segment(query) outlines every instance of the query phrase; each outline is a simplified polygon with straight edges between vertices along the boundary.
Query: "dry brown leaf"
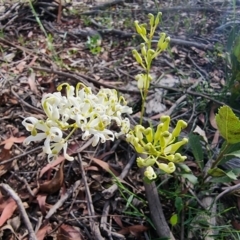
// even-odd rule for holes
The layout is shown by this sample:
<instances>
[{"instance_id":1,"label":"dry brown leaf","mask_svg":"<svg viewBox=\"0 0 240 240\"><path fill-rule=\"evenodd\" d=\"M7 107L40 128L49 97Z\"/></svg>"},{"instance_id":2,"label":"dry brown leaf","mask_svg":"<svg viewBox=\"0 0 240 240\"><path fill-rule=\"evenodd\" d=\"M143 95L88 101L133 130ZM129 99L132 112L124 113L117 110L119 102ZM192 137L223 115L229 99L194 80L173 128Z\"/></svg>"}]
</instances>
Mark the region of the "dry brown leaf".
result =
<instances>
[{"instance_id":1,"label":"dry brown leaf","mask_svg":"<svg viewBox=\"0 0 240 240\"><path fill-rule=\"evenodd\" d=\"M30 88L34 94L35 92L36 96L38 94L38 90L36 84L36 77L35 72L31 72L30 76L28 77L28 81Z\"/></svg>"},{"instance_id":2,"label":"dry brown leaf","mask_svg":"<svg viewBox=\"0 0 240 240\"><path fill-rule=\"evenodd\" d=\"M108 172L112 172L115 176L119 176L120 174L115 170L107 163L99 159L95 158L91 158L91 160L92 160L106 171Z\"/></svg>"},{"instance_id":3,"label":"dry brown leaf","mask_svg":"<svg viewBox=\"0 0 240 240\"><path fill-rule=\"evenodd\" d=\"M5 201L7 202L3 204L5 205L2 211L2 213L0 219L0 227L3 226L3 225L13 214L17 207L17 205L15 201L11 198L9 198L9 199ZM1 208L3 207L2 205Z\"/></svg>"},{"instance_id":4,"label":"dry brown leaf","mask_svg":"<svg viewBox=\"0 0 240 240\"><path fill-rule=\"evenodd\" d=\"M51 224L48 224L46 225L37 231L36 236L38 240L44 240L45 237L52 229L50 225Z\"/></svg>"},{"instance_id":5,"label":"dry brown leaf","mask_svg":"<svg viewBox=\"0 0 240 240\"><path fill-rule=\"evenodd\" d=\"M211 107L210 114L210 122L212 127L216 129L218 129L217 126L215 118L215 110L217 107L218 106L213 104Z\"/></svg>"},{"instance_id":6,"label":"dry brown leaf","mask_svg":"<svg viewBox=\"0 0 240 240\"><path fill-rule=\"evenodd\" d=\"M205 131L203 130L197 125L193 132L193 133L197 133L201 136L202 136L205 142L208 143L208 139L207 139Z\"/></svg>"},{"instance_id":7,"label":"dry brown leaf","mask_svg":"<svg viewBox=\"0 0 240 240\"><path fill-rule=\"evenodd\" d=\"M37 196L37 200L39 207L41 211L44 216L46 215L46 201L47 195L45 194L38 194Z\"/></svg>"},{"instance_id":8,"label":"dry brown leaf","mask_svg":"<svg viewBox=\"0 0 240 240\"><path fill-rule=\"evenodd\" d=\"M40 172L40 177L42 177L44 173L45 173L49 170L54 168L56 166L63 162L65 159L63 155L59 155L61 156L58 156L56 160L51 163L47 164ZM74 144L72 145L71 145L68 149L67 153L71 156L73 154L77 153L78 149L79 149L79 145L78 144Z\"/></svg>"},{"instance_id":9,"label":"dry brown leaf","mask_svg":"<svg viewBox=\"0 0 240 240\"><path fill-rule=\"evenodd\" d=\"M205 124L205 115L201 113L198 117L198 119L203 123L201 124Z\"/></svg>"},{"instance_id":10,"label":"dry brown leaf","mask_svg":"<svg viewBox=\"0 0 240 240\"><path fill-rule=\"evenodd\" d=\"M40 172L40 177L44 176L42 175L44 174L48 171L52 169L56 166L63 162L65 159L63 156L59 156L56 160L51 163L47 164Z\"/></svg>"},{"instance_id":11,"label":"dry brown leaf","mask_svg":"<svg viewBox=\"0 0 240 240\"><path fill-rule=\"evenodd\" d=\"M2 148L0 156L0 162L7 160L11 158L10 150L3 148ZM12 165L13 162L8 162L8 163L0 165L0 176L4 175L7 171L11 169Z\"/></svg>"},{"instance_id":12,"label":"dry brown leaf","mask_svg":"<svg viewBox=\"0 0 240 240\"><path fill-rule=\"evenodd\" d=\"M60 166L59 169L53 178L49 181L47 181L42 184L40 184L39 189L40 192L52 194L58 191L62 186L64 179L63 169L64 163L66 161L63 161Z\"/></svg>"},{"instance_id":13,"label":"dry brown leaf","mask_svg":"<svg viewBox=\"0 0 240 240\"><path fill-rule=\"evenodd\" d=\"M64 224L63 223L59 229L57 236L57 240L80 240L82 239L82 235L79 228L73 227L69 225Z\"/></svg>"},{"instance_id":14,"label":"dry brown leaf","mask_svg":"<svg viewBox=\"0 0 240 240\"><path fill-rule=\"evenodd\" d=\"M239 230L240 230L240 223L236 220L232 220L231 223L234 229Z\"/></svg>"},{"instance_id":15,"label":"dry brown leaf","mask_svg":"<svg viewBox=\"0 0 240 240\"><path fill-rule=\"evenodd\" d=\"M219 141L219 138L220 134L219 130L217 130L214 135L214 137L212 141L211 147L212 149L216 147Z\"/></svg>"},{"instance_id":16,"label":"dry brown leaf","mask_svg":"<svg viewBox=\"0 0 240 240\"><path fill-rule=\"evenodd\" d=\"M135 225L131 226L124 228L117 232L120 234L124 235L128 235L130 234L134 236L139 236L139 234L148 230L148 228L142 225Z\"/></svg>"},{"instance_id":17,"label":"dry brown leaf","mask_svg":"<svg viewBox=\"0 0 240 240\"><path fill-rule=\"evenodd\" d=\"M25 61L21 61L16 67L20 74L21 73L22 73L25 67L27 62Z\"/></svg>"},{"instance_id":18,"label":"dry brown leaf","mask_svg":"<svg viewBox=\"0 0 240 240\"><path fill-rule=\"evenodd\" d=\"M12 145L15 143L22 143L25 139L27 137L22 137L16 138L18 137L12 137L12 136L8 139L7 139L0 143L0 145L3 145L4 143L4 148L7 149L11 149Z\"/></svg>"},{"instance_id":19,"label":"dry brown leaf","mask_svg":"<svg viewBox=\"0 0 240 240\"><path fill-rule=\"evenodd\" d=\"M121 217L116 215L113 216L114 221L118 224L119 227L124 228L123 223L122 225Z\"/></svg>"}]
</instances>

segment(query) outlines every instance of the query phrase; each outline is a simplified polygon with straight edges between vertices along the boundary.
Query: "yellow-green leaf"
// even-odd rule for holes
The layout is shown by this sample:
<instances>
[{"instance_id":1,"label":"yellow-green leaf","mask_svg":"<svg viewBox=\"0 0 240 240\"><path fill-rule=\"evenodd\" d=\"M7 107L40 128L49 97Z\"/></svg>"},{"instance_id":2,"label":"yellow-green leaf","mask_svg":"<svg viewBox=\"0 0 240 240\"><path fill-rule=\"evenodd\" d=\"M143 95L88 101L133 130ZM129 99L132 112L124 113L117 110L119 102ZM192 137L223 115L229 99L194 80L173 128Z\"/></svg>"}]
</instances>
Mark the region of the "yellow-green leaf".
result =
<instances>
[{"instance_id":1,"label":"yellow-green leaf","mask_svg":"<svg viewBox=\"0 0 240 240\"><path fill-rule=\"evenodd\" d=\"M171 216L170 220L170 224L173 226L175 226L178 222L178 216L179 215L175 214Z\"/></svg>"},{"instance_id":2,"label":"yellow-green leaf","mask_svg":"<svg viewBox=\"0 0 240 240\"><path fill-rule=\"evenodd\" d=\"M215 177L221 177L226 175L226 174L223 170L218 168L213 168L215 169L209 169L208 172L209 175Z\"/></svg>"},{"instance_id":3,"label":"yellow-green leaf","mask_svg":"<svg viewBox=\"0 0 240 240\"><path fill-rule=\"evenodd\" d=\"M240 121L238 117L234 114L230 107L226 106L224 106L220 108L217 115L216 116L216 121L218 129L223 138L229 143L232 144L240 142Z\"/></svg>"}]
</instances>

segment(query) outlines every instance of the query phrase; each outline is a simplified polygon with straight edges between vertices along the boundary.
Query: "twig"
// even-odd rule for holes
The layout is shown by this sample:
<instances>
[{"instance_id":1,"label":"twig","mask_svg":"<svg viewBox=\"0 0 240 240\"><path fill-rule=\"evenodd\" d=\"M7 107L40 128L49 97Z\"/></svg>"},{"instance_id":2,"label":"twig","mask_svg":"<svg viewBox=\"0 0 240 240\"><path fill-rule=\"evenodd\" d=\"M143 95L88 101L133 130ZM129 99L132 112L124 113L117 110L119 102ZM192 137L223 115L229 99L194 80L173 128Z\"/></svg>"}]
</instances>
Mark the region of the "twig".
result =
<instances>
[{"instance_id":1,"label":"twig","mask_svg":"<svg viewBox=\"0 0 240 240\"><path fill-rule=\"evenodd\" d=\"M30 221L24 207L22 202L18 195L17 195L11 187L7 184L1 183L0 186L1 187L6 191L8 192L11 197L15 200L19 210L27 229L28 229L29 236L29 240L38 240L36 236Z\"/></svg>"},{"instance_id":2,"label":"twig","mask_svg":"<svg viewBox=\"0 0 240 240\"><path fill-rule=\"evenodd\" d=\"M33 106L29 104L20 98L14 90L15 86L12 86L11 89L12 94L16 97L17 97L20 102L26 106L30 108L39 113L44 114L44 111Z\"/></svg>"},{"instance_id":3,"label":"twig","mask_svg":"<svg viewBox=\"0 0 240 240\"><path fill-rule=\"evenodd\" d=\"M13 4L9 10L5 12L1 17L0 15L0 21L2 21L6 19L6 17L7 19L10 14L11 14L12 10L13 10L19 6L20 6L20 3L17 3Z\"/></svg>"},{"instance_id":4,"label":"twig","mask_svg":"<svg viewBox=\"0 0 240 240\"><path fill-rule=\"evenodd\" d=\"M85 85L90 86L88 82L85 80L87 80L97 85L97 86L101 86L113 89L116 89L117 91L129 93L140 94L138 90L130 90L122 88L117 88L116 86L112 86L104 83L102 81L101 83L97 81L92 78L85 75L79 73L75 74L68 73L60 71L54 70L54 69L38 67L31 67L33 70L42 71L50 73L54 73L59 75L62 76L77 80L78 81L83 82Z\"/></svg>"},{"instance_id":5,"label":"twig","mask_svg":"<svg viewBox=\"0 0 240 240\"><path fill-rule=\"evenodd\" d=\"M172 107L163 114L167 115L171 115L175 109L178 105L179 104L184 100L186 99L187 95L188 94L185 94L183 95L171 106ZM203 79L200 79L193 84L193 85L188 88L186 92L191 90L192 89L197 87L198 85L202 80Z\"/></svg>"},{"instance_id":6,"label":"twig","mask_svg":"<svg viewBox=\"0 0 240 240\"><path fill-rule=\"evenodd\" d=\"M80 153L78 153L78 160L80 167L80 169L81 173L85 188L86 196L88 201L87 202L89 212L92 217L95 217L95 213L94 209L91 194L88 185L84 168L83 169L82 159ZM90 218L90 225L93 232L94 238L94 239L99 240L104 240L104 239L101 235L99 228L99 224L92 218Z\"/></svg>"},{"instance_id":7,"label":"twig","mask_svg":"<svg viewBox=\"0 0 240 240\"><path fill-rule=\"evenodd\" d=\"M231 186L226 189L222 192L215 198L215 202L217 202L221 197L230 192L240 189L240 183L237 184L233 186Z\"/></svg>"},{"instance_id":8,"label":"twig","mask_svg":"<svg viewBox=\"0 0 240 240\"><path fill-rule=\"evenodd\" d=\"M126 177L134 162L135 162L136 156L134 153L133 155L128 163L127 163L122 172L118 178L123 179ZM117 184L113 184L110 188L103 190L102 193L105 199L108 199L112 197L118 188L118 185Z\"/></svg>"},{"instance_id":9,"label":"twig","mask_svg":"<svg viewBox=\"0 0 240 240\"><path fill-rule=\"evenodd\" d=\"M197 69L203 74L204 74L205 77L208 77L208 73L203 69L198 66L195 62L190 55L190 53L187 55L190 60Z\"/></svg>"},{"instance_id":10,"label":"twig","mask_svg":"<svg viewBox=\"0 0 240 240\"><path fill-rule=\"evenodd\" d=\"M33 191L31 189L26 179L17 175L15 172L11 171L12 174L20 181L24 183L31 197L35 197L35 195Z\"/></svg>"},{"instance_id":11,"label":"twig","mask_svg":"<svg viewBox=\"0 0 240 240\"><path fill-rule=\"evenodd\" d=\"M117 5L118 4L126 2L123 0L112 0L114 1L109 1L102 4L97 5L91 8L92 10L96 10L94 9L99 10L97 9L101 10L99 9L104 9L113 5Z\"/></svg>"},{"instance_id":12,"label":"twig","mask_svg":"<svg viewBox=\"0 0 240 240\"><path fill-rule=\"evenodd\" d=\"M40 147L37 147L33 149L19 155L13 157L7 160L3 161L0 162L0 165L3 165L10 162L14 160L25 156L36 151L43 148L41 147L43 146L38 146Z\"/></svg>"},{"instance_id":13,"label":"twig","mask_svg":"<svg viewBox=\"0 0 240 240\"><path fill-rule=\"evenodd\" d=\"M79 179L78 182L77 180L73 186L71 186L71 187L51 208L45 217L45 220L48 220L64 203L76 190L79 186L81 182Z\"/></svg>"},{"instance_id":14,"label":"twig","mask_svg":"<svg viewBox=\"0 0 240 240\"><path fill-rule=\"evenodd\" d=\"M195 96L199 96L203 98L207 99L220 105L227 105L226 103L219 101L213 98L208 95L196 92L194 92L190 90L184 90L176 88L164 86L160 84L152 84L152 86L154 86L149 89L154 88L162 88L168 90L170 90L178 92L185 93ZM231 109L237 113L240 113L240 111L236 109L233 108Z\"/></svg>"}]
</instances>

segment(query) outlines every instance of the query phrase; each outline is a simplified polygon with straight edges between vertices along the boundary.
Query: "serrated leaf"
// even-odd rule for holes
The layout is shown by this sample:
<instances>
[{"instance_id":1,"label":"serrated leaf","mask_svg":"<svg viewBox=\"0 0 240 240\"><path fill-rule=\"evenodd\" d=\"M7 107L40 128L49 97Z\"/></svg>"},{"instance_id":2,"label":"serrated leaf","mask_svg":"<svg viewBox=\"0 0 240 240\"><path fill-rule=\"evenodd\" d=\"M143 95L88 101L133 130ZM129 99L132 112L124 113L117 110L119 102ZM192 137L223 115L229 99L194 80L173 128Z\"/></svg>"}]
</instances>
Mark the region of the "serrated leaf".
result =
<instances>
[{"instance_id":1,"label":"serrated leaf","mask_svg":"<svg viewBox=\"0 0 240 240\"><path fill-rule=\"evenodd\" d=\"M190 183L191 182L193 184L199 183L198 182L198 181L197 177L192 174L181 174L181 176L188 179Z\"/></svg>"},{"instance_id":2,"label":"serrated leaf","mask_svg":"<svg viewBox=\"0 0 240 240\"><path fill-rule=\"evenodd\" d=\"M216 116L216 121L219 131L222 136L228 143L232 144L240 142L240 121L238 117L234 114L231 108L227 106L224 106L220 108L217 115Z\"/></svg>"},{"instance_id":3,"label":"serrated leaf","mask_svg":"<svg viewBox=\"0 0 240 240\"><path fill-rule=\"evenodd\" d=\"M175 226L178 222L178 216L179 215L175 214L171 216L170 220L170 224L173 226Z\"/></svg>"}]
</instances>

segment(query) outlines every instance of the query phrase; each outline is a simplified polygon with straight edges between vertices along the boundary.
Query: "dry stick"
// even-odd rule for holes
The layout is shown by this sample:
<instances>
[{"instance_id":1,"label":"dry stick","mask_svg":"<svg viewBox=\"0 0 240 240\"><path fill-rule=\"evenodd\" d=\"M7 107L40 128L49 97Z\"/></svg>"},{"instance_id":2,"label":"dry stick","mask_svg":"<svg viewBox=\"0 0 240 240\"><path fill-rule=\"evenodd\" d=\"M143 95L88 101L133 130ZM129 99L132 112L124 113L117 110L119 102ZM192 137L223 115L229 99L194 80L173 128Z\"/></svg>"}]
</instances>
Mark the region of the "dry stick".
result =
<instances>
[{"instance_id":1,"label":"dry stick","mask_svg":"<svg viewBox=\"0 0 240 240\"><path fill-rule=\"evenodd\" d=\"M20 181L24 183L27 189L27 190L29 193L31 197L35 197L35 195L28 183L26 179L22 177L19 177L15 172L11 171L11 175L12 174Z\"/></svg>"},{"instance_id":2,"label":"dry stick","mask_svg":"<svg viewBox=\"0 0 240 240\"><path fill-rule=\"evenodd\" d=\"M228 187L215 198L215 203L224 195L230 192L240 189L240 183L237 184L233 186Z\"/></svg>"},{"instance_id":3,"label":"dry stick","mask_svg":"<svg viewBox=\"0 0 240 240\"><path fill-rule=\"evenodd\" d=\"M199 96L214 102L220 105L227 105L226 103L219 101L215 99L214 99L208 95L196 92L194 92L190 90L183 90L176 88L164 86L160 84L153 84L151 85L155 88L164 88L162 89L170 90L183 93L188 94L195 96ZM240 113L240 111L236 109L233 108L231 109L237 113Z\"/></svg>"},{"instance_id":4,"label":"dry stick","mask_svg":"<svg viewBox=\"0 0 240 240\"><path fill-rule=\"evenodd\" d=\"M183 95L171 106L172 107L163 114L167 115L171 115L175 109L178 105L179 104L184 100L186 99L187 95L188 94L185 94ZM203 80L201 79L199 80L187 89L187 91L189 91L193 88L195 88L199 85L198 84Z\"/></svg>"},{"instance_id":5,"label":"dry stick","mask_svg":"<svg viewBox=\"0 0 240 240\"><path fill-rule=\"evenodd\" d=\"M10 9L8 9L5 13L4 12L2 16L0 16L0 21L2 21L9 17L9 16L12 12L13 10L19 6L20 6L20 3L14 3L16 4L12 5Z\"/></svg>"},{"instance_id":6,"label":"dry stick","mask_svg":"<svg viewBox=\"0 0 240 240\"><path fill-rule=\"evenodd\" d=\"M157 189L155 182L148 183L144 182L145 192L149 207L151 218L154 224L157 233L160 238L167 238L172 240L176 240L172 234L165 218ZM141 169L141 175L143 179L144 177L145 167ZM139 154L142 158L146 158L146 154Z\"/></svg>"},{"instance_id":7,"label":"dry stick","mask_svg":"<svg viewBox=\"0 0 240 240\"><path fill-rule=\"evenodd\" d=\"M95 213L92 201L91 193L90 192L87 181L85 171L83 167L82 160L80 153L78 153L78 161L80 166L80 170L82 175L82 179L84 183L85 189L86 194L88 202L87 200L87 203L89 212L92 217L95 217ZM91 229L94 235L94 239L99 240L104 240L104 239L101 235L99 228L99 224L92 218L90 218L90 223Z\"/></svg>"},{"instance_id":8,"label":"dry stick","mask_svg":"<svg viewBox=\"0 0 240 240\"><path fill-rule=\"evenodd\" d=\"M12 161L16 159L20 158L36 151L43 148L44 147L40 146L38 147L33 149L19 155L13 157L7 160L3 161L0 162L0 165L3 165Z\"/></svg>"},{"instance_id":9,"label":"dry stick","mask_svg":"<svg viewBox=\"0 0 240 240\"><path fill-rule=\"evenodd\" d=\"M1 187L6 191L8 192L10 196L14 199L17 205L19 210L27 229L28 229L29 236L29 240L37 240L37 238L34 231L30 221L24 207L22 202L18 195L17 195L11 187L7 184L2 183L0 186Z\"/></svg>"},{"instance_id":10,"label":"dry stick","mask_svg":"<svg viewBox=\"0 0 240 240\"><path fill-rule=\"evenodd\" d=\"M120 239L125 239L125 237L123 235L113 232L110 230L109 230L107 226L108 226L107 219L109 215L110 206L110 202L108 201L106 201L104 205L103 211L100 223L100 228L108 234L108 238L111 239L112 239L112 236L116 238L117 239L122 240Z\"/></svg>"},{"instance_id":11,"label":"dry stick","mask_svg":"<svg viewBox=\"0 0 240 240\"><path fill-rule=\"evenodd\" d=\"M120 179L124 179L127 175L132 166L135 161L136 157L135 153L131 158L129 162L127 163L122 172L118 178ZM112 197L118 188L118 185L117 184L113 184L110 188L103 190L102 193L105 199L108 199Z\"/></svg>"},{"instance_id":12,"label":"dry stick","mask_svg":"<svg viewBox=\"0 0 240 240\"><path fill-rule=\"evenodd\" d=\"M17 97L20 102L26 106L30 108L39 113L44 114L44 111L33 106L29 104L23 100L22 99L22 98L18 96L16 92L14 90L15 86L12 86L11 89L12 94L16 97Z\"/></svg>"},{"instance_id":13,"label":"dry stick","mask_svg":"<svg viewBox=\"0 0 240 240\"><path fill-rule=\"evenodd\" d=\"M48 220L64 203L76 190L79 186L81 182L79 179L78 181L76 181L74 185L70 187L66 193L53 205L45 217L45 220Z\"/></svg>"},{"instance_id":14,"label":"dry stick","mask_svg":"<svg viewBox=\"0 0 240 240\"><path fill-rule=\"evenodd\" d=\"M111 5L115 5L126 2L123 0L112 0L114 1L109 1L105 3L101 4L99 4L91 8L92 10L96 9L97 10L103 9L113 6Z\"/></svg>"},{"instance_id":15,"label":"dry stick","mask_svg":"<svg viewBox=\"0 0 240 240\"><path fill-rule=\"evenodd\" d=\"M212 12L224 12L224 13L229 9L227 8L223 8L219 9L207 7L173 7L169 8L164 8L160 10L160 12L164 13L167 12L178 12L176 11L191 12L201 11ZM139 12L151 13L154 15L156 15L159 11L157 10L144 9L140 8L141 9L134 10L129 11L131 14ZM83 15L89 15L105 13L111 13L113 12L98 10L99 9L96 9L92 10L81 13Z\"/></svg>"},{"instance_id":16,"label":"dry stick","mask_svg":"<svg viewBox=\"0 0 240 240\"><path fill-rule=\"evenodd\" d=\"M102 81L101 83L97 81L92 78L80 73L74 74L64 72L55 70L54 69L38 67L30 67L34 70L57 74L57 75L66 77L77 80L78 81L82 82L86 85L89 86L89 83L85 80L87 80L97 85L97 86L101 86L109 88L115 89L118 91L129 93L141 94L136 90L129 90L121 88L117 88L116 86L112 86L104 83Z\"/></svg>"}]
</instances>

